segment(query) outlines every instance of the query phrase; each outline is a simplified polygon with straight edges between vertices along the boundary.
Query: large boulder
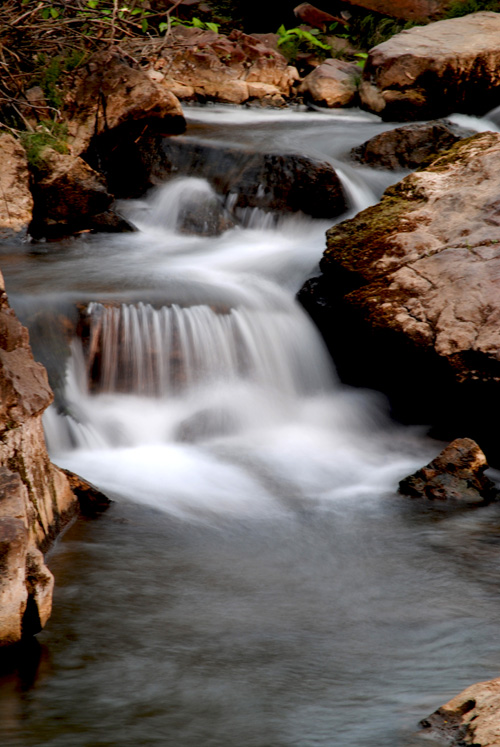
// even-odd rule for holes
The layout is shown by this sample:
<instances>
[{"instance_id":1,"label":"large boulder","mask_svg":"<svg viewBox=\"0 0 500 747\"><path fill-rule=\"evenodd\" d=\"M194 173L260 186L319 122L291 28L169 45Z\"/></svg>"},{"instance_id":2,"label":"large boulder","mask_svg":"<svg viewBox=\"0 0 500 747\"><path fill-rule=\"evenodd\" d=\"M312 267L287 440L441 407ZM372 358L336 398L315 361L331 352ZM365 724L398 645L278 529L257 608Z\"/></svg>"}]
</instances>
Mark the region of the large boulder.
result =
<instances>
[{"instance_id":1,"label":"large boulder","mask_svg":"<svg viewBox=\"0 0 500 747\"><path fill-rule=\"evenodd\" d=\"M11 135L5 132L0 134L0 239L11 238L15 236L22 238L26 235L27 228L32 219L33 200L30 188L30 177L26 154L20 143Z\"/></svg>"},{"instance_id":2,"label":"large boulder","mask_svg":"<svg viewBox=\"0 0 500 747\"><path fill-rule=\"evenodd\" d=\"M361 104L386 120L401 121L441 117L453 112L482 114L500 104L500 79L497 73L500 63L500 13L481 12L458 18L445 20L401 32L371 50L365 66L360 91Z\"/></svg>"},{"instance_id":3,"label":"large boulder","mask_svg":"<svg viewBox=\"0 0 500 747\"><path fill-rule=\"evenodd\" d=\"M89 62L70 94L67 106L69 119L68 136L73 155L79 155L86 151L93 140L100 136L109 136L113 139L129 135L133 138L137 137L146 126L153 126L163 134L183 132L186 126L181 106L177 98L164 86L160 86L147 75L143 70L131 67L116 51L111 51L97 53Z\"/></svg>"},{"instance_id":4,"label":"large boulder","mask_svg":"<svg viewBox=\"0 0 500 747\"><path fill-rule=\"evenodd\" d=\"M421 726L432 740L436 739L450 747L494 747L500 743L500 721L498 715L500 711L500 677L492 680L477 683L468 687L437 710L429 717L421 721Z\"/></svg>"},{"instance_id":5,"label":"large boulder","mask_svg":"<svg viewBox=\"0 0 500 747\"><path fill-rule=\"evenodd\" d=\"M430 122L416 123L395 128L378 134L350 151L353 159L367 165L388 169L415 169L433 160L440 152L448 149L459 140L474 135L473 131L459 126L448 120L436 120Z\"/></svg>"},{"instance_id":6,"label":"large boulder","mask_svg":"<svg viewBox=\"0 0 500 747\"><path fill-rule=\"evenodd\" d=\"M433 501L447 501L471 504L485 504L498 499L499 493L494 484L484 473L488 466L486 458L479 446L471 439L463 438L455 440L450 444L433 460L427 465L413 474L403 479L399 485L399 491L403 494L413 497L424 498Z\"/></svg>"},{"instance_id":7,"label":"large boulder","mask_svg":"<svg viewBox=\"0 0 500 747\"><path fill-rule=\"evenodd\" d=\"M225 196L230 195L231 207L254 208L278 212L294 212L301 211L316 218L328 218L345 212L347 205L341 183L333 167L328 163L297 154L265 153L231 147L223 147L181 137L164 139L162 146L162 159L155 165L154 174L159 181L175 175L186 174L206 178L218 193Z\"/></svg>"},{"instance_id":8,"label":"large boulder","mask_svg":"<svg viewBox=\"0 0 500 747\"><path fill-rule=\"evenodd\" d=\"M496 442L496 423L500 413L500 134L486 132L458 143L426 168L411 174L386 191L380 203L328 230L326 251L321 262L322 276L308 282L299 296L318 323L337 360L342 377L354 383L378 388L389 393L398 414L413 421L442 424L446 439L467 433L486 447Z\"/></svg>"},{"instance_id":9,"label":"large boulder","mask_svg":"<svg viewBox=\"0 0 500 747\"><path fill-rule=\"evenodd\" d=\"M303 95L305 99L321 106L325 106L330 108L354 105L357 95L357 87L359 76L359 68L356 64L336 59L329 59L319 65L304 78L297 92Z\"/></svg>"},{"instance_id":10,"label":"large boulder","mask_svg":"<svg viewBox=\"0 0 500 747\"><path fill-rule=\"evenodd\" d=\"M207 180L221 199L226 201L225 208L258 208L272 212L293 212L300 211L318 218L331 218L347 210L346 198L339 178L330 163L298 154L288 153L263 153L254 150L220 145L181 136L164 138L152 134L139 140L134 158L130 159L130 149L117 147L111 151L104 149L99 153L99 163L114 194L119 197L140 196L147 189L179 176L199 177ZM220 227L226 223L227 212Z\"/></svg>"}]
</instances>

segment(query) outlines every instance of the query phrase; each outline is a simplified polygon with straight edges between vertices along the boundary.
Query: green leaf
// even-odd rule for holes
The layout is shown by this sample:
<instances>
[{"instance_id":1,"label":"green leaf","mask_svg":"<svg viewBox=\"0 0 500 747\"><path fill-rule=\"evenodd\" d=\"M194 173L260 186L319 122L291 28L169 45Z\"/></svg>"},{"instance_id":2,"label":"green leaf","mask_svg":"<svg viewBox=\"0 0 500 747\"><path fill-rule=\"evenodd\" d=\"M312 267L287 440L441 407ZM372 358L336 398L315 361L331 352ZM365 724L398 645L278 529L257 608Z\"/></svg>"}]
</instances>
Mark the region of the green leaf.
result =
<instances>
[{"instance_id":1,"label":"green leaf","mask_svg":"<svg viewBox=\"0 0 500 747\"><path fill-rule=\"evenodd\" d=\"M168 29L168 23L164 22L161 22L158 27L160 33L162 33Z\"/></svg>"},{"instance_id":2,"label":"green leaf","mask_svg":"<svg viewBox=\"0 0 500 747\"><path fill-rule=\"evenodd\" d=\"M53 19L57 19L59 17L60 13L60 12L57 8L51 7L50 10L50 15L51 15Z\"/></svg>"},{"instance_id":3,"label":"green leaf","mask_svg":"<svg viewBox=\"0 0 500 747\"><path fill-rule=\"evenodd\" d=\"M216 33L218 33L219 28L219 24L212 22L206 22L206 24L205 24L207 28L208 29Z\"/></svg>"},{"instance_id":4,"label":"green leaf","mask_svg":"<svg viewBox=\"0 0 500 747\"><path fill-rule=\"evenodd\" d=\"M43 19L48 19L50 15L50 9L48 8L44 8L41 13Z\"/></svg>"},{"instance_id":5,"label":"green leaf","mask_svg":"<svg viewBox=\"0 0 500 747\"><path fill-rule=\"evenodd\" d=\"M205 24L199 19L195 17L193 17L192 21L192 25L195 27L200 28L204 28Z\"/></svg>"},{"instance_id":6,"label":"green leaf","mask_svg":"<svg viewBox=\"0 0 500 747\"><path fill-rule=\"evenodd\" d=\"M280 35L284 35L287 33L286 30L285 26L282 24L277 31L277 34Z\"/></svg>"},{"instance_id":7,"label":"green leaf","mask_svg":"<svg viewBox=\"0 0 500 747\"><path fill-rule=\"evenodd\" d=\"M96 9L97 8L99 4L99 0L88 0L86 5L92 9Z\"/></svg>"},{"instance_id":8,"label":"green leaf","mask_svg":"<svg viewBox=\"0 0 500 747\"><path fill-rule=\"evenodd\" d=\"M147 30L149 25L147 20L145 17L142 21L141 26L142 32L145 33L146 33Z\"/></svg>"},{"instance_id":9,"label":"green leaf","mask_svg":"<svg viewBox=\"0 0 500 747\"><path fill-rule=\"evenodd\" d=\"M131 11L131 15L136 15L141 14L143 13L143 9L137 8Z\"/></svg>"}]
</instances>

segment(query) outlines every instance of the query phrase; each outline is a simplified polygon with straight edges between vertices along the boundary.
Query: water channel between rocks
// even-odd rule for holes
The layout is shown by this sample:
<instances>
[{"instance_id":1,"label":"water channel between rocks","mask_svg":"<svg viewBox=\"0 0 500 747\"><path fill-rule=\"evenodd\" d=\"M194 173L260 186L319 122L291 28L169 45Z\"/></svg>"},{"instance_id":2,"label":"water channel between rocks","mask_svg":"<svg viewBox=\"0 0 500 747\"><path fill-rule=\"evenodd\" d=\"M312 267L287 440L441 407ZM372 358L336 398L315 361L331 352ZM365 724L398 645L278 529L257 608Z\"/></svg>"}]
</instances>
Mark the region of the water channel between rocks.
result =
<instances>
[{"instance_id":1,"label":"water channel between rocks","mask_svg":"<svg viewBox=\"0 0 500 747\"><path fill-rule=\"evenodd\" d=\"M500 667L500 506L453 512L420 506L396 494L397 481L433 457L442 446L426 437L424 428L406 428L391 422L382 396L341 386L315 330L293 299L297 289L316 270L330 222L292 216L272 220L258 211L241 213L242 225L206 239L177 232L176 221L185 201L212 195L201 177L179 179L121 207L141 231L117 236L85 236L55 244L0 248L0 262L12 306L29 327L34 353L48 368L58 405L46 414L46 427L52 458L103 488L116 502L97 520L78 520L58 541L47 559L56 579L53 616L33 647L30 664L0 676L0 743L5 747L32 747L171 745L177 747L417 747L431 744L418 733L418 721L470 683L498 675ZM349 149L390 126L363 112L262 112L215 107L188 110L188 137L273 151L289 151L330 159L339 170L354 213L372 203L401 175L350 164ZM98 375L89 389L82 345L75 338L68 357L59 322L75 314L75 304L87 305L87 332L98 353ZM469 119L477 129L489 123Z\"/></svg>"}]
</instances>

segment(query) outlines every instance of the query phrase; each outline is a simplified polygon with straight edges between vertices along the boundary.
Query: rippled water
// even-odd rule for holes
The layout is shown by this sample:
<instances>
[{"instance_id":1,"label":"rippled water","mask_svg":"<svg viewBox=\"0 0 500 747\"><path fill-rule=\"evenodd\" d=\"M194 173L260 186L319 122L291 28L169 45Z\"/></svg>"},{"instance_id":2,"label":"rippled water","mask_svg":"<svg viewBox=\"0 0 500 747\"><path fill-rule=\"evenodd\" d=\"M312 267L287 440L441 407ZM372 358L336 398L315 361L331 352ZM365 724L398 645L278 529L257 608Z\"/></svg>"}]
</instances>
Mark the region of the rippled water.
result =
<instances>
[{"instance_id":1,"label":"rippled water","mask_svg":"<svg viewBox=\"0 0 500 747\"><path fill-rule=\"evenodd\" d=\"M48 366L58 405L47 414L46 429L54 461L83 475L109 493L116 501L98 520L78 520L58 541L47 559L57 579L53 615L25 664L0 675L0 743L9 747L85 745L211 747L280 747L326 745L345 747L417 747L431 744L418 732L418 721L470 682L497 676L500 660L498 573L500 562L500 507L452 511L411 501L396 494L398 480L433 457L443 445L426 438L424 428L403 428L391 422L381 396L341 386L312 325L292 298L304 279L313 274L322 252L327 223L296 216L276 221L260 213L244 214L241 225L215 239L178 234L176 220L184 197L212 195L205 182L185 180L173 183L123 207L141 230L131 235L80 238L59 244L2 249L1 263L12 305L30 327L35 354ZM398 175L352 166L348 149L389 126L364 113L260 112L216 108L189 110L188 136L268 149L293 150L330 158L340 170L353 212L374 201ZM105 336L94 335L97 345L126 347L118 367L135 366L129 391L108 359L104 386L88 380L84 350L77 339L69 347L57 330L60 317L75 319L75 302L107 314L95 302L111 305ZM176 376L165 374L166 359L179 358ZM145 364L144 340L157 351Z\"/></svg>"}]
</instances>

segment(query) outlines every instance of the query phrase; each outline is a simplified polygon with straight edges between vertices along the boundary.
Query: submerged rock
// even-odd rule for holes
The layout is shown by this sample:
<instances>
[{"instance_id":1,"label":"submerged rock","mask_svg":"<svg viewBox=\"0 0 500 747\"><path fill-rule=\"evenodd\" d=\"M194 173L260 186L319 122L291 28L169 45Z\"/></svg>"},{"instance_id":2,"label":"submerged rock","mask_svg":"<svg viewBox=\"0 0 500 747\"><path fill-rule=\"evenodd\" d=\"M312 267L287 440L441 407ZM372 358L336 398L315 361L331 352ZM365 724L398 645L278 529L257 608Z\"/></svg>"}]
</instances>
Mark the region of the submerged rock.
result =
<instances>
[{"instance_id":1,"label":"submerged rock","mask_svg":"<svg viewBox=\"0 0 500 747\"><path fill-rule=\"evenodd\" d=\"M430 162L441 152L448 149L458 141L474 135L474 131L459 126L448 120L437 120L429 122L412 124L388 130L377 135L351 151L351 156L356 160L367 165L390 169L415 169Z\"/></svg>"},{"instance_id":2,"label":"submerged rock","mask_svg":"<svg viewBox=\"0 0 500 747\"><path fill-rule=\"evenodd\" d=\"M421 721L420 725L430 737L441 740L449 747L494 747L500 743L500 721L498 717L500 710L500 677L492 680L474 684L463 691L437 710L429 717Z\"/></svg>"},{"instance_id":3,"label":"submerged rock","mask_svg":"<svg viewBox=\"0 0 500 747\"><path fill-rule=\"evenodd\" d=\"M231 147L223 147L177 137L163 140L161 158L153 166L153 175L160 182L173 175L187 174L207 179L218 194L227 196L231 207L258 208L269 211L286 212L301 211L316 218L326 218L341 214L347 207L346 199L339 179L333 167L328 163L297 154L263 153Z\"/></svg>"},{"instance_id":4,"label":"submerged rock","mask_svg":"<svg viewBox=\"0 0 500 747\"><path fill-rule=\"evenodd\" d=\"M388 189L379 203L328 230L327 247L321 262L322 275L306 283L299 297L319 325L335 357L341 376L353 384L381 389L390 395L396 415L408 421L439 424L442 438L456 437L465 431L486 447L496 443L496 423L500 415L500 202L500 135L488 132L460 142L426 168L412 174Z\"/></svg>"},{"instance_id":5,"label":"submerged rock","mask_svg":"<svg viewBox=\"0 0 500 747\"><path fill-rule=\"evenodd\" d=\"M484 473L488 466L485 455L473 440L465 438L455 440L444 449L438 456L427 465L399 483L399 491L405 495L443 501L451 500L466 503L488 503L499 498L499 493L494 484Z\"/></svg>"},{"instance_id":6,"label":"submerged rock","mask_svg":"<svg viewBox=\"0 0 500 747\"><path fill-rule=\"evenodd\" d=\"M500 103L500 80L497 74L500 63L500 13L480 12L403 31L370 50L360 88L360 98L364 107L381 115L384 120L403 121L441 117L453 112L462 112L478 115L486 113Z\"/></svg>"}]
</instances>

